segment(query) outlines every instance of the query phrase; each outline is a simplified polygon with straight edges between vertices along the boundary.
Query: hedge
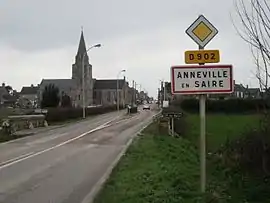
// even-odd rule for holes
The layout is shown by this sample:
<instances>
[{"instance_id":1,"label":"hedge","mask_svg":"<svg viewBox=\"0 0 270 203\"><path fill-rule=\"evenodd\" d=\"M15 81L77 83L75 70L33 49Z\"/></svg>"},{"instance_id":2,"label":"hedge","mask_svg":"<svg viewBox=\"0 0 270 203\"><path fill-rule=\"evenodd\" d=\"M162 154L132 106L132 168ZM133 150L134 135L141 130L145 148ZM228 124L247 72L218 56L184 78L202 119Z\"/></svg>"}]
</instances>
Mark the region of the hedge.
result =
<instances>
[{"instance_id":1,"label":"hedge","mask_svg":"<svg viewBox=\"0 0 270 203\"><path fill-rule=\"evenodd\" d=\"M261 99L230 99L228 100L207 100L206 103L206 111L210 113L253 113L260 112L266 109L269 110L270 108L269 102L265 100ZM192 113L196 113L199 112L199 100L197 99L188 99L181 101L181 103L177 105L179 105L184 111Z\"/></svg>"},{"instance_id":2,"label":"hedge","mask_svg":"<svg viewBox=\"0 0 270 203\"><path fill-rule=\"evenodd\" d=\"M67 120L72 119L81 118L83 113L82 108L64 108L60 107L62 108L49 108L47 109L48 111L46 115L46 118L47 122L51 123L54 122L58 122ZM117 110L117 106L116 105L113 105L109 106L101 106L89 108L86 108L86 116L96 115L111 112ZM121 109L124 107L120 107Z\"/></svg>"}]
</instances>

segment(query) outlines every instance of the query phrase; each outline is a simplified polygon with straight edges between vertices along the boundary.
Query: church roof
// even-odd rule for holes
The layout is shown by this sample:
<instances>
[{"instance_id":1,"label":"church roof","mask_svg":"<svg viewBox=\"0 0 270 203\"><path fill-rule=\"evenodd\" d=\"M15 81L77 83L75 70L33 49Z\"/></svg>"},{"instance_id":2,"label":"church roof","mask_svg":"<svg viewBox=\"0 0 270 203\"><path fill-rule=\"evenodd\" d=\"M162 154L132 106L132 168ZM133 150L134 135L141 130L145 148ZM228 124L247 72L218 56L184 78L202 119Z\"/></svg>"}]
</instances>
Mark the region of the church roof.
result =
<instances>
[{"instance_id":1,"label":"church roof","mask_svg":"<svg viewBox=\"0 0 270 203\"><path fill-rule=\"evenodd\" d=\"M44 87L50 84L54 84L57 88L58 86L58 88L60 92L65 91L63 92L68 92L73 89L76 88L76 81L73 79L43 79L40 85L40 89L42 90L46 88Z\"/></svg>"},{"instance_id":2,"label":"church roof","mask_svg":"<svg viewBox=\"0 0 270 203\"><path fill-rule=\"evenodd\" d=\"M97 89L95 90L108 89L117 89L117 80L115 79L113 80L95 80L94 86L94 90ZM118 82L119 82L118 84L118 88L121 89L122 89L126 81L123 79L119 79Z\"/></svg>"},{"instance_id":3,"label":"church roof","mask_svg":"<svg viewBox=\"0 0 270 203\"><path fill-rule=\"evenodd\" d=\"M81 31L81 35L79 43L78 52L77 50L77 55L83 55L86 51L86 47L84 37L83 31Z\"/></svg>"}]
</instances>

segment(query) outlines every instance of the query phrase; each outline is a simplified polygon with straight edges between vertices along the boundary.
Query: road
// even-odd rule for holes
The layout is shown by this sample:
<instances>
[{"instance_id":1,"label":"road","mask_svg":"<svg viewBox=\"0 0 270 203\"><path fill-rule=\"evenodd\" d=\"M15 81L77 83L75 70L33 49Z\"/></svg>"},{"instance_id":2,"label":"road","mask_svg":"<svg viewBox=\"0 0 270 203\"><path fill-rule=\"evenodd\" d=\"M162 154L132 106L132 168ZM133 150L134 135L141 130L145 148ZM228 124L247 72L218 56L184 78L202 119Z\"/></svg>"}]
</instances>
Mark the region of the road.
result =
<instances>
[{"instance_id":1,"label":"road","mask_svg":"<svg viewBox=\"0 0 270 203\"><path fill-rule=\"evenodd\" d=\"M0 202L7 203L79 203L83 201L95 187L105 173L119 155L121 151L133 136L143 128L151 119L155 112L151 111L142 111L132 117L121 116L117 117L117 112L101 115L89 120L40 133L34 136L27 137L7 143L0 144Z\"/></svg>"}]
</instances>

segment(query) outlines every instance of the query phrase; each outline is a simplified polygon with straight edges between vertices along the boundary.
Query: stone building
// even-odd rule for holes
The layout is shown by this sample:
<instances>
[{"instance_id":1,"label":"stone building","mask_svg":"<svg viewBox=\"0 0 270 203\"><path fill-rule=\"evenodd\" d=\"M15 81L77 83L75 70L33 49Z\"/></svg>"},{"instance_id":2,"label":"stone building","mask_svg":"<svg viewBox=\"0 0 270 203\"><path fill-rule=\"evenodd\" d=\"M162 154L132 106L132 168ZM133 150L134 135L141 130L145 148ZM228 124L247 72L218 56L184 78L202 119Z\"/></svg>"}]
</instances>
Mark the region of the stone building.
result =
<instances>
[{"instance_id":1,"label":"stone building","mask_svg":"<svg viewBox=\"0 0 270 203\"><path fill-rule=\"evenodd\" d=\"M85 97L85 106L100 105L107 105L116 104L116 100L117 80L113 79L104 80L94 79L92 76L92 66L89 62L89 58L86 52L86 47L84 38L83 31L81 33L78 50L75 58L75 62L72 66L72 75L71 79L42 79L38 93L39 103L40 105L42 98L42 94L46 86L50 84L54 84L59 90L59 96L66 95L70 96L73 107L82 106L82 64L83 56L85 53L84 61L84 65ZM118 90L120 97L120 105L124 105L128 103L131 97L128 90L129 88L128 84L124 79L118 80Z\"/></svg>"}]
</instances>

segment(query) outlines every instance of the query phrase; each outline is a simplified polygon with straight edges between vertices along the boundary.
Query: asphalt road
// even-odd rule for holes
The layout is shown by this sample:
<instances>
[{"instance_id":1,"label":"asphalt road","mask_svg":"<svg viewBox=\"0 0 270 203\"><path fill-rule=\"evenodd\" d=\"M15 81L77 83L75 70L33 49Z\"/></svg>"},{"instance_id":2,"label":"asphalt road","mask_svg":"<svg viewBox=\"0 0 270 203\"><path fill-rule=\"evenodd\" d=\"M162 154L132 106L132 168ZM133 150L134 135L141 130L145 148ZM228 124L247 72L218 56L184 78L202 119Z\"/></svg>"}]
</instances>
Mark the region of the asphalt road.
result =
<instances>
[{"instance_id":1,"label":"asphalt road","mask_svg":"<svg viewBox=\"0 0 270 203\"><path fill-rule=\"evenodd\" d=\"M81 203L94 188L131 138L150 121L155 112L151 111L142 111L133 117L120 116L115 112L95 117L95 118L78 123L40 133L34 136L24 138L7 143L0 144L0 203Z\"/></svg>"}]
</instances>

